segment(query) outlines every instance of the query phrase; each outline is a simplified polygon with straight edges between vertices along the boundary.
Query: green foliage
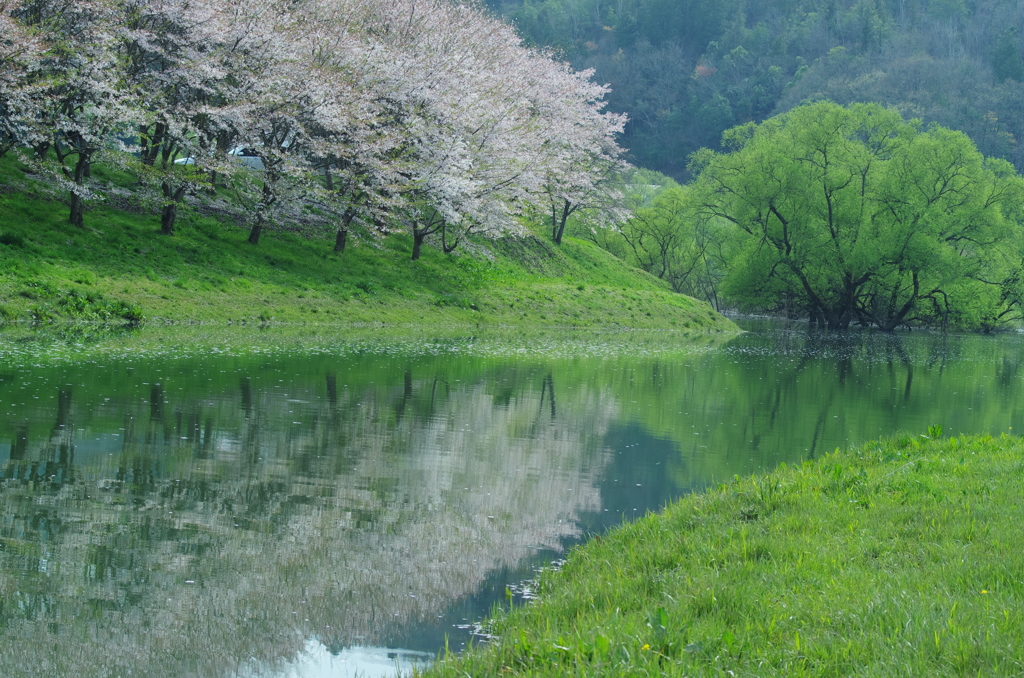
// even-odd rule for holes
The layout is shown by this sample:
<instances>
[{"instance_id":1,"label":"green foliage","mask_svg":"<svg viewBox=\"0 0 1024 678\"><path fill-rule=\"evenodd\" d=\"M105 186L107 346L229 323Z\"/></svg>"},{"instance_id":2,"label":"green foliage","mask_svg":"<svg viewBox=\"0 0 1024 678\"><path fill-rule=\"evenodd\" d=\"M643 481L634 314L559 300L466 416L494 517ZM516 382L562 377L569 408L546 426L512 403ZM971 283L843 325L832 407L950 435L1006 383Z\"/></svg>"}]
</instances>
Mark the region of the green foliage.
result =
<instances>
[{"instance_id":1,"label":"green foliage","mask_svg":"<svg viewBox=\"0 0 1024 678\"><path fill-rule=\"evenodd\" d=\"M1016 34L1016 27L1010 27L1001 34L992 55L992 65L997 81L1001 82L1010 79L1020 82L1024 79L1024 61L1021 57L1019 44Z\"/></svg>"},{"instance_id":2,"label":"green foliage","mask_svg":"<svg viewBox=\"0 0 1024 678\"><path fill-rule=\"evenodd\" d=\"M1019 438L982 436L926 440L909 445L890 438L810 463L781 468L764 478L743 478L689 498L573 551L562 569L542 573L538 600L498 617L492 625L500 640L441 661L425 673L429 676L568 675L605 676L661 675L665 676L1014 675L1024 666L1024 627L1018 621L1024 606L1024 590L1015 574L1024 566L1024 532L1016 506L1024 485L1019 465L1024 446Z\"/></svg>"},{"instance_id":3,"label":"green foliage","mask_svg":"<svg viewBox=\"0 0 1024 678\"><path fill-rule=\"evenodd\" d=\"M0 233L0 244L5 245L11 248L24 248L25 242L21 235L14 233L4 233Z\"/></svg>"},{"instance_id":4,"label":"green foliage","mask_svg":"<svg viewBox=\"0 0 1024 678\"><path fill-rule=\"evenodd\" d=\"M78 321L125 322L134 324L141 323L144 319L143 313L138 305L118 300L109 300L96 293L79 291L74 289L57 291L47 283L30 284L28 294L41 302L30 308L29 313L34 323L47 323L70 320Z\"/></svg>"},{"instance_id":5,"label":"green foliage","mask_svg":"<svg viewBox=\"0 0 1024 678\"><path fill-rule=\"evenodd\" d=\"M675 291L705 300L717 307L717 288L722 274L715 254L721 250L723 232L719 224L702 216L699 204L694 199L694 191L688 186L680 186L668 177L646 170L634 172L624 191L633 216L617 230L591 230L586 232L587 237L625 261L667 282Z\"/></svg>"},{"instance_id":6,"label":"green foliage","mask_svg":"<svg viewBox=\"0 0 1024 678\"><path fill-rule=\"evenodd\" d=\"M721 254L726 272L720 291L739 307L805 316L836 330L856 321L889 330L912 320L929 324L987 329L1015 315L1019 302L1014 295L1024 249L1024 231L1016 213L1024 192L1024 183L1005 161L985 160L965 135L936 126L922 129L916 121L904 122L896 111L870 103L843 107L825 101L804 106L731 136L736 150L729 154L700 156L701 171L695 189L706 217L730 225Z\"/></svg>"},{"instance_id":7,"label":"green foliage","mask_svg":"<svg viewBox=\"0 0 1024 678\"><path fill-rule=\"evenodd\" d=\"M1024 170L1024 115L1013 83L1021 79L1024 38L1010 27L1024 25L1024 12L1014 0L881 2L876 0L764 0L754 3L735 0L623 0L611 6L598 0L487 0L494 9L513 20L528 42L558 48L575 66L596 68L595 80L611 83L610 109L630 114L631 121L623 141L637 164L669 174L679 180L687 179L686 156L702 147L718 148L723 130L750 121L760 122L809 100L830 99L842 104L871 101L893 106L931 122L968 133L986 155L1005 158Z\"/></svg>"}]
</instances>

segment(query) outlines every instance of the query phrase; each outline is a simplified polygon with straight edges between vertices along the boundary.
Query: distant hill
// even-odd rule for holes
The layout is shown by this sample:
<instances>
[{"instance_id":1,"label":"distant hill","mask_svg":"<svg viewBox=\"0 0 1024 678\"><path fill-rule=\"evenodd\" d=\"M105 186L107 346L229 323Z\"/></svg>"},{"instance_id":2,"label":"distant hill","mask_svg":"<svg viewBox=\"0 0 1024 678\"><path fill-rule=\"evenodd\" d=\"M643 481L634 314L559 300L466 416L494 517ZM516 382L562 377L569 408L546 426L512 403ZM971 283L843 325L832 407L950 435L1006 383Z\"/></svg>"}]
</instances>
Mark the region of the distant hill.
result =
<instances>
[{"instance_id":1,"label":"distant hill","mask_svg":"<svg viewBox=\"0 0 1024 678\"><path fill-rule=\"evenodd\" d=\"M827 98L842 104L870 100L899 108L901 114L966 132L985 155L1005 158L1024 170L1024 89L1024 3L1009 0L620 0L486 0L493 11L513 21L528 43L553 48L578 68L595 68L595 80L612 85L609 107L632 117L623 139L635 163L685 180L687 156L700 147L718 148L723 129L786 111L805 100Z\"/></svg>"}]
</instances>

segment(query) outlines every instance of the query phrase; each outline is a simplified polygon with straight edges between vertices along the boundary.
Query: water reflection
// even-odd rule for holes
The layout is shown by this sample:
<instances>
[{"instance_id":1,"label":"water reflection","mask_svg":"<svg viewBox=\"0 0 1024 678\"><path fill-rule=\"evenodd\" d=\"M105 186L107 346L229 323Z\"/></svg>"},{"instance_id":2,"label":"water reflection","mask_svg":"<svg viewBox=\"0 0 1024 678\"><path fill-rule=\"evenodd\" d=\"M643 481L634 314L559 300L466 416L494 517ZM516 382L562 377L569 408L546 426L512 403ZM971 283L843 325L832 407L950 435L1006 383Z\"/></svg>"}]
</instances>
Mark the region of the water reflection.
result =
<instances>
[{"instance_id":1,"label":"water reflection","mask_svg":"<svg viewBox=\"0 0 1024 678\"><path fill-rule=\"evenodd\" d=\"M380 659L379 647L436 653L449 635L458 648L459 626L478 618L514 583L586 536L660 507L681 494L733 476L805 458L901 428L916 433L937 422L949 432L1010 430L1023 401L1020 337L835 335L762 327L720 346L678 346L674 337L584 341L545 339L543 351L476 340L422 350L327 347L286 351L228 351L221 344L193 351L48 354L0 346L0 674L6 676L269 676L329 674Z\"/></svg>"},{"instance_id":2,"label":"water reflection","mask_svg":"<svg viewBox=\"0 0 1024 678\"><path fill-rule=\"evenodd\" d=\"M317 640L310 640L298 657L282 666L253 666L250 673L243 671L240 675L251 678L392 678L397 675L410 675L414 668L422 669L434 660L435 655L422 652L410 652L405 650L369 647L353 647L334 652Z\"/></svg>"},{"instance_id":3,"label":"water reflection","mask_svg":"<svg viewBox=\"0 0 1024 678\"><path fill-rule=\"evenodd\" d=\"M42 386L32 398L56 402L29 408L15 428L4 466L3 576L5 648L0 651L6 675L126 675L142 666L151 675L226 675L294 657L313 636L331 647L374 646L400 626L441 615L450 602L471 595L492 571L514 565L540 550L553 550L580 534L578 515L599 509L598 480L608 456L600 443L617 407L607 389L583 386L565 394L556 410L554 375L512 365L493 369L406 366L393 381L387 365L332 364L321 360L229 368L207 377L218 364L133 367L131 379L115 380L59 370L36 381L70 380L71 386ZM53 422L43 434L46 413Z\"/></svg>"}]
</instances>

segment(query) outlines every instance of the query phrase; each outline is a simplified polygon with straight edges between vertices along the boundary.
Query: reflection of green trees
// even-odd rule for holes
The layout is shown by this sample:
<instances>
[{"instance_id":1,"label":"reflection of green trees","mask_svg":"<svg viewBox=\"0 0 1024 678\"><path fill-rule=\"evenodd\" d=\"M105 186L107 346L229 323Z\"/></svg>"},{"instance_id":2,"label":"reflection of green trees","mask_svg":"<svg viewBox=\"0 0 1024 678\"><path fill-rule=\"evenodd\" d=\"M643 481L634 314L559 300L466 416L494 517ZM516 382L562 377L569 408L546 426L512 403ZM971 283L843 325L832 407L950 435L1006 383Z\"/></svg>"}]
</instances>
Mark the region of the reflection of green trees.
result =
<instances>
[{"instance_id":1,"label":"reflection of green trees","mask_svg":"<svg viewBox=\"0 0 1024 678\"><path fill-rule=\"evenodd\" d=\"M938 422L947 433L1007 431L1024 399L1024 385L1012 377L1020 371L1019 337L958 337L927 333L883 337L856 333L846 338L823 332L796 331L763 336L748 334L732 340L724 352L699 356L686 362L641 363L628 370L610 390L619 396L624 417L641 423L651 435L677 441L681 454L670 469L679 487L698 486L785 462L790 463L901 429L915 434Z\"/></svg>"},{"instance_id":2,"label":"reflection of green trees","mask_svg":"<svg viewBox=\"0 0 1024 678\"><path fill-rule=\"evenodd\" d=\"M110 361L4 371L0 388L0 633L0 673L7 675L126 675L128 667L155 675L226 674L240 666L290 657L313 635L333 646L372 644L399 624L436 617L450 602L473 592L488 572L577 535L576 519L614 505L614 482L636 466L628 502L662 481L678 491L822 452L900 428L916 433L937 422L948 432L1004 430L1011 426L1022 392L1018 337L949 337L933 334L836 336L801 331L737 337L722 349L690 347L672 351L641 334L602 353L567 341L561 358L404 357L399 355L256 356L139 361L114 369ZM651 449L625 447L643 436ZM663 464L646 468L647 455Z\"/></svg>"}]
</instances>

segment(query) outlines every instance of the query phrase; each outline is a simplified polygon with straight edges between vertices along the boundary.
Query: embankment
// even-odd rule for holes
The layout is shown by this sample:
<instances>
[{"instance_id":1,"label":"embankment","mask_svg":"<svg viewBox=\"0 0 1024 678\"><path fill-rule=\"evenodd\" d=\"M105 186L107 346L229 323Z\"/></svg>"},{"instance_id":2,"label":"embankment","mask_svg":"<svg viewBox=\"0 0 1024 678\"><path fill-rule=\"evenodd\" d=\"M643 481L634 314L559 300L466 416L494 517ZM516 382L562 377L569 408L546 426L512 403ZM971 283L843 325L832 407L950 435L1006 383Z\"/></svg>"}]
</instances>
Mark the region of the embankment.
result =
<instances>
[{"instance_id":1,"label":"embankment","mask_svg":"<svg viewBox=\"0 0 1024 678\"><path fill-rule=\"evenodd\" d=\"M411 238L397 233L383 238L353 235L344 254L333 252L333 233L298 233L283 229L266 233L257 247L246 243L247 232L237 212L232 216L184 212L175 236L160 235L156 212L125 197L89 211L84 229L69 226L65 206L30 178L16 161L9 158L0 163L0 319L11 321L92 320L144 320L148 322L369 324L447 326L502 326L670 329L686 332L735 331L735 326L704 303L673 293L661 281L629 266L588 242L569 239L559 247L541 237L492 241L480 238L450 255L428 245L419 261L410 261ZM125 177L113 177L127 186Z\"/></svg>"},{"instance_id":2,"label":"embankment","mask_svg":"<svg viewBox=\"0 0 1024 678\"><path fill-rule=\"evenodd\" d=\"M1019 676L1024 668L1024 523L1020 519L1020 498L1024 492L1024 442L1016 436L945 438L903 435L760 476L734 480L716 489L682 499L662 513L631 523L572 552L562 569L541 575L536 601L495 618L491 628L501 639L435 665L428 676Z\"/></svg>"}]
</instances>

